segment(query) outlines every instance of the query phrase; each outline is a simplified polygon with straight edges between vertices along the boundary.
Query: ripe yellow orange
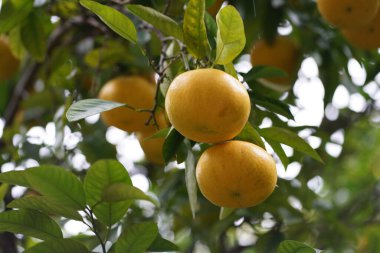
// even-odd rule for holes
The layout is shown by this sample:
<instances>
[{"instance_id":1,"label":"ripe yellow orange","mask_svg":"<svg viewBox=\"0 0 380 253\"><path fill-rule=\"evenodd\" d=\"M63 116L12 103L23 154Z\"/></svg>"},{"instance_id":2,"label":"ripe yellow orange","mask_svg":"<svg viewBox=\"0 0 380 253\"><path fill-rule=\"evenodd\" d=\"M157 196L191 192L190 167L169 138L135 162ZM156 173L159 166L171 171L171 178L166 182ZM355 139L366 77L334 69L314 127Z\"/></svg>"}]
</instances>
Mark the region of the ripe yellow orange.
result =
<instances>
[{"instance_id":1,"label":"ripe yellow orange","mask_svg":"<svg viewBox=\"0 0 380 253\"><path fill-rule=\"evenodd\" d=\"M166 95L165 106L169 120L177 131L189 139L199 142L213 143L220 142L234 138L242 130L248 119L251 107L248 93L246 89L237 79L226 73L220 70L214 69L198 69L185 72L176 77L171 84Z\"/></svg>"},{"instance_id":2,"label":"ripe yellow orange","mask_svg":"<svg viewBox=\"0 0 380 253\"><path fill-rule=\"evenodd\" d=\"M148 161L158 165L163 165L164 163L163 155L162 150L165 139L164 137L152 138L150 138L158 129L156 131L152 130L153 131L139 132L136 135L141 147L143 150ZM164 113L159 113L156 117L157 122L159 129L162 129L168 126L167 122L166 121Z\"/></svg>"},{"instance_id":3,"label":"ripe yellow orange","mask_svg":"<svg viewBox=\"0 0 380 253\"><path fill-rule=\"evenodd\" d=\"M139 76L121 76L108 81L101 89L98 96L100 99L112 101L121 103L125 103L137 109L151 109L154 103L155 87L144 78ZM125 107L120 107L101 113L101 120L108 125L114 126L127 132L144 131L150 131L155 127L144 125L150 116L150 112L138 112Z\"/></svg>"},{"instance_id":4,"label":"ripe yellow orange","mask_svg":"<svg viewBox=\"0 0 380 253\"><path fill-rule=\"evenodd\" d=\"M154 138L149 138L152 134L145 132L146 133L140 132L138 133L137 134L137 138L139 142L141 147L143 150L148 161L158 165L163 165L164 163L163 155L162 153L162 149L165 139L164 137Z\"/></svg>"},{"instance_id":5,"label":"ripe yellow orange","mask_svg":"<svg viewBox=\"0 0 380 253\"><path fill-rule=\"evenodd\" d=\"M257 41L253 46L251 52L251 62L253 66L264 65L278 68L286 72L289 75L286 77L272 78L264 79L260 80L263 84L275 90L282 91L280 92L290 89L297 73L300 61L300 51L298 46L291 38L283 36L277 36L272 44L263 39Z\"/></svg>"},{"instance_id":6,"label":"ripe yellow orange","mask_svg":"<svg viewBox=\"0 0 380 253\"><path fill-rule=\"evenodd\" d=\"M213 5L208 8L207 11L211 14L209 15L215 16L216 16L216 15L220 9L224 1L225 0L216 0Z\"/></svg>"},{"instance_id":7,"label":"ripe yellow orange","mask_svg":"<svg viewBox=\"0 0 380 253\"><path fill-rule=\"evenodd\" d=\"M349 43L358 48L369 50L380 48L380 10L377 15L370 23L363 27L356 29L348 29L342 30L342 33Z\"/></svg>"},{"instance_id":8,"label":"ripe yellow orange","mask_svg":"<svg viewBox=\"0 0 380 253\"><path fill-rule=\"evenodd\" d=\"M1 37L0 38L0 81L4 81L9 79L17 72L19 65L19 61L12 53L7 40L5 38Z\"/></svg>"},{"instance_id":9,"label":"ripe yellow orange","mask_svg":"<svg viewBox=\"0 0 380 253\"><path fill-rule=\"evenodd\" d=\"M329 23L339 28L349 28L347 29L357 28L365 25L369 23L376 15L380 5L380 0L368 0L364 1L352 0L317 0L317 4L319 11L325 20Z\"/></svg>"},{"instance_id":10,"label":"ripe yellow orange","mask_svg":"<svg viewBox=\"0 0 380 253\"><path fill-rule=\"evenodd\" d=\"M196 167L196 177L200 191L209 201L218 206L233 208L244 208L254 206L264 201L273 191L276 185L277 177L276 165L272 157L263 149L249 142L239 141L234 140L213 146L206 150L201 156Z\"/></svg>"}]
</instances>

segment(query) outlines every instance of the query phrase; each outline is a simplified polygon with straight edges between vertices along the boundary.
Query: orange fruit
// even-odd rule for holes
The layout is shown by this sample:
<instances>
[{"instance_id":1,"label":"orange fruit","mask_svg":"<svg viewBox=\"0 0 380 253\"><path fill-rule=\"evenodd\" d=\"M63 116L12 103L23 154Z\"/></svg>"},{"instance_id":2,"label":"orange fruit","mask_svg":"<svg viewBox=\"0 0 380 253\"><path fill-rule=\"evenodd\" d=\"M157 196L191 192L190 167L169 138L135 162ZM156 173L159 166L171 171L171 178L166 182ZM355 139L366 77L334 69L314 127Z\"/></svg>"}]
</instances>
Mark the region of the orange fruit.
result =
<instances>
[{"instance_id":1,"label":"orange fruit","mask_svg":"<svg viewBox=\"0 0 380 253\"><path fill-rule=\"evenodd\" d=\"M209 201L218 206L230 208L244 208L254 206L264 201L273 191L276 185L277 177L276 165L272 157L263 149L258 146L248 142L234 140L213 146L204 151L200 158L196 167L196 177L200 191Z\"/></svg>"},{"instance_id":2,"label":"orange fruit","mask_svg":"<svg viewBox=\"0 0 380 253\"><path fill-rule=\"evenodd\" d=\"M13 54L10 49L8 41L4 37L0 37L0 81L4 81L10 79L17 71L19 67L19 61Z\"/></svg>"},{"instance_id":3,"label":"orange fruit","mask_svg":"<svg viewBox=\"0 0 380 253\"><path fill-rule=\"evenodd\" d=\"M346 29L342 30L342 32L347 41L355 47L368 50L372 50L375 49L380 48L380 10L377 15L370 23L363 27L356 29Z\"/></svg>"},{"instance_id":4,"label":"orange fruit","mask_svg":"<svg viewBox=\"0 0 380 253\"><path fill-rule=\"evenodd\" d=\"M220 9L224 1L225 0L216 0L213 5L208 8L207 11L211 14L209 15L215 16L216 16L216 15Z\"/></svg>"},{"instance_id":5,"label":"orange fruit","mask_svg":"<svg viewBox=\"0 0 380 253\"><path fill-rule=\"evenodd\" d=\"M290 89L297 73L300 61L300 52L299 48L296 44L291 38L283 36L277 36L272 44L263 39L257 41L254 44L251 51L251 62L253 66L264 65L278 68L286 72L289 76L285 77L262 79L260 80L263 84L275 90L281 91L285 91Z\"/></svg>"},{"instance_id":6,"label":"orange fruit","mask_svg":"<svg viewBox=\"0 0 380 253\"><path fill-rule=\"evenodd\" d=\"M164 163L163 155L162 150L165 139L165 137L151 138L150 138L155 132L168 126L167 122L166 121L164 113L159 113L156 117L157 122L159 129L143 132L138 132L136 135L141 147L143 150L148 161L158 165L163 165Z\"/></svg>"},{"instance_id":7,"label":"orange fruit","mask_svg":"<svg viewBox=\"0 0 380 253\"><path fill-rule=\"evenodd\" d=\"M164 163L163 155L162 153L162 149L165 139L164 137L154 138L148 138L152 136L152 134L145 132L146 133L140 132L138 133L137 134L137 138L139 142L141 147L143 150L147 160L155 164L159 165L163 165Z\"/></svg>"},{"instance_id":8,"label":"orange fruit","mask_svg":"<svg viewBox=\"0 0 380 253\"><path fill-rule=\"evenodd\" d=\"M380 4L380 0L367 0L363 1L353 0L317 0L317 4L319 11L325 20L329 23L339 28L357 28L365 25L369 23L376 15L379 9Z\"/></svg>"},{"instance_id":9,"label":"orange fruit","mask_svg":"<svg viewBox=\"0 0 380 253\"><path fill-rule=\"evenodd\" d=\"M170 85L165 100L165 106L168 117L174 128L184 136L192 140L199 142L213 143L220 142L234 138L242 130L248 119L251 107L248 93L245 87L234 77L220 70L214 69L198 69L185 72L177 76Z\"/></svg>"},{"instance_id":10,"label":"orange fruit","mask_svg":"<svg viewBox=\"0 0 380 253\"><path fill-rule=\"evenodd\" d=\"M150 109L154 106L155 87L144 78L139 76L121 76L108 81L101 89L98 96L101 99L122 103L126 103L136 109ZM120 107L101 113L101 120L108 125L114 126L125 131L130 132L140 131L144 132L153 130L155 126L146 126L145 124L150 116L150 112L138 112L129 108L124 107Z\"/></svg>"}]
</instances>

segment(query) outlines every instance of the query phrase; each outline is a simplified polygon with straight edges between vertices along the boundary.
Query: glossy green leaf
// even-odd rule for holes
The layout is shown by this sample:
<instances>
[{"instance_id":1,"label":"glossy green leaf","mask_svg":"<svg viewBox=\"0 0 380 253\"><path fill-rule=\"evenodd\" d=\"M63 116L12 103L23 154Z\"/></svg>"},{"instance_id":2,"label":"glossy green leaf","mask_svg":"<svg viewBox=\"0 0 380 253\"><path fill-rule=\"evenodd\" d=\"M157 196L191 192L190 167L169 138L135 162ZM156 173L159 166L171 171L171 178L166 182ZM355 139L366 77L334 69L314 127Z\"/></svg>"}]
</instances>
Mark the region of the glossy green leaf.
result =
<instances>
[{"instance_id":1,"label":"glossy green leaf","mask_svg":"<svg viewBox=\"0 0 380 253\"><path fill-rule=\"evenodd\" d=\"M267 139L268 144L272 147L274 151L280 159L286 171L286 169L289 163L289 160L285 152L280 143Z\"/></svg>"},{"instance_id":2,"label":"glossy green leaf","mask_svg":"<svg viewBox=\"0 0 380 253\"><path fill-rule=\"evenodd\" d=\"M84 245L77 241L72 239L61 239L57 240L52 240L40 243L32 247L25 250L24 253L40 253L44 252L65 253L90 253L90 252Z\"/></svg>"},{"instance_id":3,"label":"glossy green leaf","mask_svg":"<svg viewBox=\"0 0 380 253\"><path fill-rule=\"evenodd\" d=\"M225 72L229 74L237 79L238 79L238 75L232 62L224 65Z\"/></svg>"},{"instance_id":4,"label":"glossy green leaf","mask_svg":"<svg viewBox=\"0 0 380 253\"><path fill-rule=\"evenodd\" d=\"M304 140L296 134L286 129L281 128L277 127L271 127L267 128L264 128L259 131L260 135L266 139L267 139L279 142L287 145L291 147L300 152L310 156L311 157L316 160L323 163L322 159L320 157L316 151Z\"/></svg>"},{"instance_id":5,"label":"glossy green leaf","mask_svg":"<svg viewBox=\"0 0 380 253\"><path fill-rule=\"evenodd\" d=\"M260 135L257 131L252 125L251 123L247 122L243 129L243 130L234 138L238 140L250 142L255 144L259 146L264 149L265 149L265 145Z\"/></svg>"},{"instance_id":6,"label":"glossy green leaf","mask_svg":"<svg viewBox=\"0 0 380 253\"><path fill-rule=\"evenodd\" d=\"M159 207L159 203L158 200L146 194L138 188L126 183L114 183L110 185L104 190L104 191L102 195L102 200L106 202L116 202L128 200L145 200L150 202Z\"/></svg>"},{"instance_id":7,"label":"glossy green leaf","mask_svg":"<svg viewBox=\"0 0 380 253\"><path fill-rule=\"evenodd\" d=\"M152 25L163 33L167 35L172 36L182 41L183 39L183 34L182 27L175 21L169 17L159 12L154 9L140 5L130 4L132 5L127 5L128 10L138 17Z\"/></svg>"},{"instance_id":8,"label":"glossy green leaf","mask_svg":"<svg viewBox=\"0 0 380 253\"><path fill-rule=\"evenodd\" d=\"M190 208L192 213L193 218L195 218L196 211L198 210L199 205L197 197L197 183L195 174L196 164L195 158L191 150L189 150L188 149L187 156L185 163L185 176L187 192L188 192Z\"/></svg>"},{"instance_id":9,"label":"glossy green leaf","mask_svg":"<svg viewBox=\"0 0 380 253\"><path fill-rule=\"evenodd\" d=\"M169 126L168 128L164 128L158 131L152 135L146 138L145 140L160 138L165 138L168 134L169 133L171 128Z\"/></svg>"},{"instance_id":10,"label":"glossy green leaf","mask_svg":"<svg viewBox=\"0 0 380 253\"><path fill-rule=\"evenodd\" d=\"M151 222L140 223L132 226L127 227L125 231L121 235L118 240L115 244L115 253L126 253L124 252L133 253L141 253L146 251L156 238L158 234L158 229L156 224Z\"/></svg>"},{"instance_id":11,"label":"glossy green leaf","mask_svg":"<svg viewBox=\"0 0 380 253\"><path fill-rule=\"evenodd\" d=\"M183 30L184 32L184 41L186 45L188 50L191 54L197 58L202 58L206 56L209 52L210 48L207 37L206 26L204 21L205 7L205 0L189 0L185 13L184 18Z\"/></svg>"},{"instance_id":12,"label":"glossy green leaf","mask_svg":"<svg viewBox=\"0 0 380 253\"><path fill-rule=\"evenodd\" d=\"M137 32L135 27L132 21L126 16L120 12L115 9L105 5L100 4L94 1L88 0L79 0L80 4L93 12L111 29L119 35L129 41L135 44L137 43Z\"/></svg>"},{"instance_id":13,"label":"glossy green leaf","mask_svg":"<svg viewBox=\"0 0 380 253\"><path fill-rule=\"evenodd\" d=\"M216 17L218 29L217 36L217 43L216 56L215 63L220 64L227 64L232 62L241 52L244 49L246 41L244 29L244 25L241 17L238 11L232 6L228 5L220 10Z\"/></svg>"},{"instance_id":14,"label":"glossy green leaf","mask_svg":"<svg viewBox=\"0 0 380 253\"><path fill-rule=\"evenodd\" d=\"M37 210L49 215L56 215L64 217L75 220L81 221L83 219L75 209L65 205L61 204L59 200L50 198L45 196L27 196L22 198L16 199L11 202L7 205L10 208L17 208L30 209Z\"/></svg>"},{"instance_id":15,"label":"glossy green leaf","mask_svg":"<svg viewBox=\"0 0 380 253\"><path fill-rule=\"evenodd\" d=\"M22 24L32 10L33 8L33 1L17 0L11 0L13 1L8 1L4 4L3 5L0 14L0 34L8 32L12 29L21 24Z\"/></svg>"},{"instance_id":16,"label":"glossy green leaf","mask_svg":"<svg viewBox=\"0 0 380 253\"><path fill-rule=\"evenodd\" d=\"M251 92L250 95L254 103L265 108L270 111L274 113L276 113L285 117L289 119L294 119L294 117L291 112L288 104L285 103L277 99L275 99L259 94L260 93Z\"/></svg>"},{"instance_id":17,"label":"glossy green leaf","mask_svg":"<svg viewBox=\"0 0 380 253\"><path fill-rule=\"evenodd\" d=\"M263 78L270 78L287 77L288 75L286 72L278 68L269 66L264 66L258 65L260 66L253 66L251 70L245 74L243 74L244 80L247 82L258 79Z\"/></svg>"},{"instance_id":18,"label":"glossy green leaf","mask_svg":"<svg viewBox=\"0 0 380 253\"><path fill-rule=\"evenodd\" d=\"M12 171L1 173L0 174L0 182L6 183L12 185L17 185L26 187L30 187L30 185L26 177L27 171L23 170L25 171Z\"/></svg>"},{"instance_id":19,"label":"glossy green leaf","mask_svg":"<svg viewBox=\"0 0 380 253\"><path fill-rule=\"evenodd\" d=\"M47 240L58 239L62 238L62 233L60 228L57 223L48 216L44 214L34 210L26 209L11 211L7 211L0 214L0 231L6 231L14 233L19 233L36 238L43 240Z\"/></svg>"},{"instance_id":20,"label":"glossy green leaf","mask_svg":"<svg viewBox=\"0 0 380 253\"><path fill-rule=\"evenodd\" d=\"M9 187L9 185L5 183L4 183L0 185L0 200L3 200L5 197L8 191Z\"/></svg>"},{"instance_id":21,"label":"glossy green leaf","mask_svg":"<svg viewBox=\"0 0 380 253\"><path fill-rule=\"evenodd\" d=\"M303 243L296 241L288 240L282 241L277 251L277 253L315 253L318 252L314 249Z\"/></svg>"},{"instance_id":22,"label":"glossy green leaf","mask_svg":"<svg viewBox=\"0 0 380 253\"><path fill-rule=\"evenodd\" d=\"M124 183L132 186L132 183L129 174L122 164L115 160L100 160L92 165L88 171L84 180L84 187L88 204L92 209L98 219L103 223L109 226L119 221L126 213L132 201L123 201L112 203L102 202L103 193L110 184L117 183Z\"/></svg>"},{"instance_id":23,"label":"glossy green leaf","mask_svg":"<svg viewBox=\"0 0 380 253\"><path fill-rule=\"evenodd\" d=\"M81 119L101 113L101 112L110 110L118 107L125 106L125 104L109 101L98 99L85 99L77 102L71 105L68 110L66 114L67 119L71 122L80 120Z\"/></svg>"},{"instance_id":24,"label":"glossy green leaf","mask_svg":"<svg viewBox=\"0 0 380 253\"><path fill-rule=\"evenodd\" d=\"M59 202L63 205L65 205L76 210L84 210L86 203L86 199L84 191L82 184L76 176L72 173L61 167L53 165L44 165L38 167L32 168L27 170L26 176L29 183L31 187L43 195L51 198Z\"/></svg>"},{"instance_id":25,"label":"glossy green leaf","mask_svg":"<svg viewBox=\"0 0 380 253\"><path fill-rule=\"evenodd\" d=\"M44 20L36 13L31 13L29 16L27 21L20 31L21 37L22 42L24 46L33 58L38 61L42 61L45 57L47 45L47 38L45 34L44 27Z\"/></svg>"},{"instance_id":26,"label":"glossy green leaf","mask_svg":"<svg viewBox=\"0 0 380 253\"><path fill-rule=\"evenodd\" d=\"M174 157L178 150L180 146L184 139L184 138L176 129L172 128L167 136L163 145L163 155L165 163L169 163L173 157Z\"/></svg>"},{"instance_id":27,"label":"glossy green leaf","mask_svg":"<svg viewBox=\"0 0 380 253\"><path fill-rule=\"evenodd\" d=\"M213 57L215 57L216 46L217 32L218 28L215 20L213 16L211 16L206 10L205 15L205 23L207 31L208 40L212 49Z\"/></svg>"},{"instance_id":28,"label":"glossy green leaf","mask_svg":"<svg viewBox=\"0 0 380 253\"><path fill-rule=\"evenodd\" d=\"M177 245L176 245L172 242L163 238L162 237L159 233L152 243L149 247L147 251L152 252L160 252L175 251L179 251L179 249Z\"/></svg>"}]
</instances>

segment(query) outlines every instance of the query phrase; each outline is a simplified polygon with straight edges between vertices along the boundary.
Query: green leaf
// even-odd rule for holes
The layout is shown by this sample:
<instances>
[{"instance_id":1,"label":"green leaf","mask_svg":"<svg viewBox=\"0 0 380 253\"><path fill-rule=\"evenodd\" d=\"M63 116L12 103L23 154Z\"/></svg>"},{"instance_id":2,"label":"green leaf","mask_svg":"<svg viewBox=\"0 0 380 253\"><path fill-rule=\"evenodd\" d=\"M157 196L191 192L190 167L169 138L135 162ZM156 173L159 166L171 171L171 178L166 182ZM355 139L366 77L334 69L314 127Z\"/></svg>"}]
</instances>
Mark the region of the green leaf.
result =
<instances>
[{"instance_id":1,"label":"green leaf","mask_svg":"<svg viewBox=\"0 0 380 253\"><path fill-rule=\"evenodd\" d=\"M224 219L234 212L235 210L236 209L232 208L221 207L220 209L219 220L223 220Z\"/></svg>"},{"instance_id":2,"label":"green leaf","mask_svg":"<svg viewBox=\"0 0 380 253\"><path fill-rule=\"evenodd\" d=\"M21 35L21 29L20 27L16 27L9 32L9 37L8 35L10 47L12 51L13 54L18 58L23 58L25 54L25 49L22 42Z\"/></svg>"},{"instance_id":3,"label":"green leaf","mask_svg":"<svg viewBox=\"0 0 380 253\"><path fill-rule=\"evenodd\" d=\"M87 117L95 115L104 111L107 111L118 107L125 106L125 104L109 101L98 99L85 99L77 102L71 105L68 110L66 114L67 119L71 122L86 118Z\"/></svg>"},{"instance_id":4,"label":"green leaf","mask_svg":"<svg viewBox=\"0 0 380 253\"><path fill-rule=\"evenodd\" d=\"M296 241L288 240L282 241L277 251L277 253L315 253L318 252L314 249L303 243Z\"/></svg>"},{"instance_id":5,"label":"green leaf","mask_svg":"<svg viewBox=\"0 0 380 253\"><path fill-rule=\"evenodd\" d=\"M289 105L277 99L274 99L260 94L255 92L251 92L250 95L253 99L253 102L260 106L261 106L274 113L280 114L281 115L289 119L294 119L294 117L291 112L289 108Z\"/></svg>"},{"instance_id":6,"label":"green leaf","mask_svg":"<svg viewBox=\"0 0 380 253\"><path fill-rule=\"evenodd\" d=\"M217 44L215 64L227 64L232 62L241 52L244 49L246 41L243 21L238 11L232 6L228 5L220 10L216 18L217 23L218 27L217 38Z\"/></svg>"},{"instance_id":7,"label":"green leaf","mask_svg":"<svg viewBox=\"0 0 380 253\"><path fill-rule=\"evenodd\" d=\"M185 13L184 18L183 31L184 29L184 41L186 45L188 50L191 54L197 58L202 58L206 56L210 51L210 47L208 42L206 28L204 20L205 6L205 0L189 0Z\"/></svg>"},{"instance_id":8,"label":"green leaf","mask_svg":"<svg viewBox=\"0 0 380 253\"><path fill-rule=\"evenodd\" d=\"M170 127L164 128L158 131L152 135L144 139L147 140L159 138L163 138L167 136L170 131L171 128Z\"/></svg>"},{"instance_id":9,"label":"green leaf","mask_svg":"<svg viewBox=\"0 0 380 253\"><path fill-rule=\"evenodd\" d=\"M286 72L283 70L275 67L258 65L259 66L254 66L250 71L245 74L243 74L244 78L245 81L248 82L254 80L256 80L262 78L271 78L286 77L288 76L287 72Z\"/></svg>"},{"instance_id":10,"label":"green leaf","mask_svg":"<svg viewBox=\"0 0 380 253\"><path fill-rule=\"evenodd\" d=\"M167 16L159 12L154 9L140 5L139 5L129 4L131 5L127 5L128 10L132 12L133 14L152 25L163 33L167 35L172 36L182 41L183 39L183 32L181 26L178 25L174 20Z\"/></svg>"},{"instance_id":11,"label":"green leaf","mask_svg":"<svg viewBox=\"0 0 380 253\"><path fill-rule=\"evenodd\" d=\"M207 8L208 8L212 6L216 1L217 0L205 0L206 9Z\"/></svg>"},{"instance_id":12,"label":"green leaf","mask_svg":"<svg viewBox=\"0 0 380 253\"><path fill-rule=\"evenodd\" d=\"M27 170L27 179L31 187L40 193L55 200L68 207L73 208L76 210L84 210L86 203L86 199L84 191L82 184L76 176L72 173L61 167L53 165L44 165L38 167L32 168Z\"/></svg>"},{"instance_id":13,"label":"green leaf","mask_svg":"<svg viewBox=\"0 0 380 253\"><path fill-rule=\"evenodd\" d=\"M32 10L33 8L33 1L17 0L11 0L13 1L8 1L4 4L3 5L0 14L0 34L2 34L8 32L12 29L21 24L22 24Z\"/></svg>"},{"instance_id":14,"label":"green leaf","mask_svg":"<svg viewBox=\"0 0 380 253\"><path fill-rule=\"evenodd\" d=\"M289 160L285 152L280 143L279 143L275 141L269 140L267 139L268 144L271 146L280 159L286 171L286 169L289 163Z\"/></svg>"},{"instance_id":15,"label":"green leaf","mask_svg":"<svg viewBox=\"0 0 380 253\"><path fill-rule=\"evenodd\" d=\"M232 62L224 65L225 72L229 74L237 79L238 79L238 75Z\"/></svg>"},{"instance_id":16,"label":"green leaf","mask_svg":"<svg viewBox=\"0 0 380 253\"><path fill-rule=\"evenodd\" d=\"M211 16L206 10L205 15L205 23L207 32L208 40L212 49L213 57L215 57L216 46L217 32L218 28L215 20L213 16Z\"/></svg>"},{"instance_id":17,"label":"green leaf","mask_svg":"<svg viewBox=\"0 0 380 253\"><path fill-rule=\"evenodd\" d=\"M114 203L110 203L102 202L103 193L110 184L117 183L124 183L132 186L132 183L129 174L122 164L115 160L100 160L92 165L88 171L84 180L84 187L87 199L87 202L90 206L98 219L105 224L110 226L120 220L124 216L132 202L133 201L122 201Z\"/></svg>"},{"instance_id":18,"label":"green leaf","mask_svg":"<svg viewBox=\"0 0 380 253\"><path fill-rule=\"evenodd\" d=\"M7 183L11 185L17 185L26 187L30 187L30 185L26 178L27 170L23 170L25 171L12 171L1 173L0 174L0 182Z\"/></svg>"},{"instance_id":19,"label":"green leaf","mask_svg":"<svg viewBox=\"0 0 380 253\"><path fill-rule=\"evenodd\" d=\"M11 211L0 213L0 231L6 231L14 233L19 233L36 238L43 240L47 240L58 239L62 238L62 233L57 223L48 216L37 211L26 209Z\"/></svg>"},{"instance_id":20,"label":"green leaf","mask_svg":"<svg viewBox=\"0 0 380 253\"><path fill-rule=\"evenodd\" d=\"M277 127L269 127L271 128L266 128L262 129L259 131L260 135L266 139L267 139L279 142L287 145L302 153L303 153L322 163L324 163L318 154L309 144L296 134L286 129L281 128Z\"/></svg>"},{"instance_id":21,"label":"green leaf","mask_svg":"<svg viewBox=\"0 0 380 253\"><path fill-rule=\"evenodd\" d=\"M5 183L4 183L0 185L0 200L3 200L5 197L8 191L9 187L9 185Z\"/></svg>"},{"instance_id":22,"label":"green leaf","mask_svg":"<svg viewBox=\"0 0 380 253\"><path fill-rule=\"evenodd\" d=\"M172 159L179 149L180 146L184 139L184 138L176 129L172 128L169 132L168 136L167 136L163 145L163 155L165 163L169 163L171 159Z\"/></svg>"},{"instance_id":23,"label":"green leaf","mask_svg":"<svg viewBox=\"0 0 380 253\"><path fill-rule=\"evenodd\" d=\"M34 12L30 14L26 23L23 27L21 27L20 33L22 42L24 46L34 59L38 61L42 61L45 57L47 45L47 38L45 34L44 24L44 20L41 19L41 16Z\"/></svg>"},{"instance_id":24,"label":"green leaf","mask_svg":"<svg viewBox=\"0 0 380 253\"><path fill-rule=\"evenodd\" d=\"M146 194L138 188L133 186L129 184L121 183L114 183L110 185L104 190L104 191L102 195L102 200L106 202L116 202L128 200L145 200L150 202L159 207L159 202L154 198Z\"/></svg>"},{"instance_id":25,"label":"green leaf","mask_svg":"<svg viewBox=\"0 0 380 253\"><path fill-rule=\"evenodd\" d=\"M24 253L40 253L45 252L64 253L69 253L67 252L76 253L90 253L90 252L84 245L77 241L72 239L60 239L58 240L52 240L40 243L30 248L25 250Z\"/></svg>"},{"instance_id":26,"label":"green leaf","mask_svg":"<svg viewBox=\"0 0 380 253\"><path fill-rule=\"evenodd\" d=\"M175 251L179 251L179 249L177 245L176 245L172 242L163 238L162 237L159 233L152 243L149 247L147 251L152 252L160 252Z\"/></svg>"},{"instance_id":27,"label":"green leaf","mask_svg":"<svg viewBox=\"0 0 380 253\"><path fill-rule=\"evenodd\" d=\"M84 58L84 62L89 66L95 69L100 69L100 70L112 68L116 64L122 61L124 61L129 57L131 57L131 53L127 49L121 42L117 41L107 41L107 43L101 47L95 48L87 52Z\"/></svg>"},{"instance_id":28,"label":"green leaf","mask_svg":"<svg viewBox=\"0 0 380 253\"><path fill-rule=\"evenodd\" d=\"M8 208L17 208L30 209L37 210L49 215L56 215L64 217L75 220L81 221L83 219L76 210L60 203L57 199L53 199L45 196L27 196L22 198L14 200L8 204Z\"/></svg>"},{"instance_id":29,"label":"green leaf","mask_svg":"<svg viewBox=\"0 0 380 253\"><path fill-rule=\"evenodd\" d=\"M197 183L195 173L196 166L195 165L195 158L191 150L189 149L187 153L187 157L185 163L185 173L186 186L189 198L190 207L192 214L193 218L195 218L196 211L197 211L199 206L197 196Z\"/></svg>"},{"instance_id":30,"label":"green leaf","mask_svg":"<svg viewBox=\"0 0 380 253\"><path fill-rule=\"evenodd\" d=\"M88 0L79 0L80 4L93 12L111 29L119 35L129 41L135 44L137 43L137 32L135 27L132 21L126 16L120 12L115 9L98 3L94 1Z\"/></svg>"},{"instance_id":31,"label":"green leaf","mask_svg":"<svg viewBox=\"0 0 380 253\"><path fill-rule=\"evenodd\" d=\"M259 146L264 149L265 149L265 145L260 135L257 131L251 124L252 123L247 122L243 129L239 134L239 135L235 137L235 139L243 141L245 141L253 143Z\"/></svg>"},{"instance_id":32,"label":"green leaf","mask_svg":"<svg viewBox=\"0 0 380 253\"><path fill-rule=\"evenodd\" d=\"M151 222L143 222L145 223L140 223L129 227L122 233L118 240L115 244L115 253L126 253L124 252L133 253L141 253L146 251L156 238L158 234L158 229L156 224Z\"/></svg>"}]
</instances>

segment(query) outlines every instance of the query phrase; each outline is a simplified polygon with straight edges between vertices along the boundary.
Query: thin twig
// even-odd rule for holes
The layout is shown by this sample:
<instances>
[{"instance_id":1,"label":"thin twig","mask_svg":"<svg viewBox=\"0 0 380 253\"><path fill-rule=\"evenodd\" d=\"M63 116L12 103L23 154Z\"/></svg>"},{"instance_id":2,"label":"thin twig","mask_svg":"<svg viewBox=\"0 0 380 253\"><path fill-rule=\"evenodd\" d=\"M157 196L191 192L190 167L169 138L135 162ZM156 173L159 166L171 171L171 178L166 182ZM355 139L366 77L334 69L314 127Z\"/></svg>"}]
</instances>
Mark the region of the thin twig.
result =
<instances>
[{"instance_id":1,"label":"thin twig","mask_svg":"<svg viewBox=\"0 0 380 253\"><path fill-rule=\"evenodd\" d=\"M96 228L94 215L93 214L92 210L88 208L86 208L85 211L92 224L92 229L90 226L90 228L95 235L98 239L100 243L103 253L106 253L106 248L105 243L107 239L106 237L104 241L103 240L103 239L99 233ZM85 224L87 225L86 222Z\"/></svg>"}]
</instances>

